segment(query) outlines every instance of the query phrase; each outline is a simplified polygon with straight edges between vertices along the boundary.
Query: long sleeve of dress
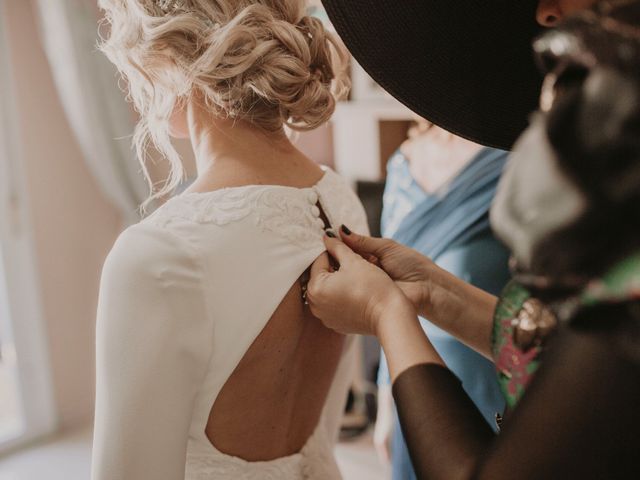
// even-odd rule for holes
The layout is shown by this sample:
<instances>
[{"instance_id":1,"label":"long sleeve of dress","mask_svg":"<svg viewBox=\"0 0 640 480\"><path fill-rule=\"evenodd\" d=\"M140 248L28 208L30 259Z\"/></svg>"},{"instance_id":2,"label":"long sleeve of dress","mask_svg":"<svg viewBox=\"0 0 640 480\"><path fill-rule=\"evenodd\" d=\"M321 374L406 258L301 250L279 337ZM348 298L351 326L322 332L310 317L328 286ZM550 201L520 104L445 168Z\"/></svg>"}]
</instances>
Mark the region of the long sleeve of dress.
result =
<instances>
[{"instance_id":1,"label":"long sleeve of dress","mask_svg":"<svg viewBox=\"0 0 640 480\"><path fill-rule=\"evenodd\" d=\"M540 368L521 401L506 421L500 434L495 437L462 389L456 377L441 366L421 365L408 369L396 379L393 388L400 418L418 479L475 479L508 480L586 478L603 479L636 478L640 477L640 467L637 460L640 453L640 374L638 347L640 336L638 322L625 306L593 314L593 318L582 319L581 325L564 328L552 342Z\"/></svg>"},{"instance_id":2,"label":"long sleeve of dress","mask_svg":"<svg viewBox=\"0 0 640 480\"><path fill-rule=\"evenodd\" d=\"M103 267L99 297L96 334L97 348L96 410L91 480L184 480L185 458L194 398L205 374L211 348L212 329L204 293L202 267L192 245L169 231L149 224L138 224L124 231L116 242Z\"/></svg>"}]
</instances>

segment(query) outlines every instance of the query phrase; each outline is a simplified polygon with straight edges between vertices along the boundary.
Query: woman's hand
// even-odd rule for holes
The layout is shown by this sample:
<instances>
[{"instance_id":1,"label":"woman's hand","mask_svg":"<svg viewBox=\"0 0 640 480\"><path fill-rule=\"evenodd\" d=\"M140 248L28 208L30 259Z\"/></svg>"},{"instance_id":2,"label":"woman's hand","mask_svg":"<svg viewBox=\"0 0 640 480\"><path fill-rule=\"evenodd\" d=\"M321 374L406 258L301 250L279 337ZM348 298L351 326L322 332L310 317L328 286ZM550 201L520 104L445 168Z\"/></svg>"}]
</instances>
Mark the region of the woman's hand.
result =
<instances>
[{"instance_id":1,"label":"woman's hand","mask_svg":"<svg viewBox=\"0 0 640 480\"><path fill-rule=\"evenodd\" d=\"M338 271L332 268L328 254L324 253L313 264L307 291L307 298L312 313L328 327L343 334L352 333L377 335L380 319L394 316L396 312L406 312L411 309L415 317L415 310L402 291L382 269L364 259L339 240L334 238L324 237L328 253L339 263Z\"/></svg>"},{"instance_id":2,"label":"woman's hand","mask_svg":"<svg viewBox=\"0 0 640 480\"><path fill-rule=\"evenodd\" d=\"M312 266L310 279L307 290L307 298L312 313L322 321L324 325L338 332L346 334L368 334L377 336L385 352L392 382L399 373L412 366L424 363L444 364L427 338L418 320L415 308L396 284L382 269L358 255L342 242L335 238L324 237L328 252L321 255ZM338 270L332 268L329 255L340 264Z\"/></svg>"},{"instance_id":3,"label":"woman's hand","mask_svg":"<svg viewBox=\"0 0 640 480\"><path fill-rule=\"evenodd\" d=\"M399 244L392 240L369 237L356 234L343 226L341 230L341 237L345 244L362 257L379 266L394 280L395 284L411 302L416 312L488 358L491 358L491 333L493 325L493 315L497 301L496 297L463 281L441 268L417 251Z\"/></svg>"},{"instance_id":4,"label":"woman's hand","mask_svg":"<svg viewBox=\"0 0 640 480\"><path fill-rule=\"evenodd\" d=\"M425 316L430 303L430 292L429 281L432 272L439 270L432 261L417 251L389 239L369 237L357 234L342 226L340 234L342 239L347 246L370 262L381 267L394 281L412 303L418 313Z\"/></svg>"}]
</instances>

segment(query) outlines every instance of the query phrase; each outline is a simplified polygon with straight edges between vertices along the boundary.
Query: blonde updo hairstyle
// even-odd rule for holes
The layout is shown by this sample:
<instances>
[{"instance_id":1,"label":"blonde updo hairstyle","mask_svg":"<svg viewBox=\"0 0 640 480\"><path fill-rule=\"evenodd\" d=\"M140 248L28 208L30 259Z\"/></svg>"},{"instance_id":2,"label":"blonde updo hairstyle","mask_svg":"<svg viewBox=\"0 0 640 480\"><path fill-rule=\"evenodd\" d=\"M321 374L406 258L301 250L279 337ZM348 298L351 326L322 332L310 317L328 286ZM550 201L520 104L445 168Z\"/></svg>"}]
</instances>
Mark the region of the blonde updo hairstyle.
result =
<instances>
[{"instance_id":1,"label":"blonde updo hairstyle","mask_svg":"<svg viewBox=\"0 0 640 480\"><path fill-rule=\"evenodd\" d=\"M348 92L347 55L338 39L325 29L321 21L307 15L305 0L99 0L99 5L105 12L105 21L110 28L100 47L126 78L129 96L141 116L133 137L136 151L151 190L151 196L145 203L173 191L184 178L184 169L180 158L170 141L170 119L176 108L181 108L197 93L205 107L221 117L247 121L267 132L281 132L284 126L300 131L311 130L329 120L335 108L336 100ZM149 141L171 163L170 175L157 192L150 178L146 165L146 152Z\"/></svg>"}]
</instances>

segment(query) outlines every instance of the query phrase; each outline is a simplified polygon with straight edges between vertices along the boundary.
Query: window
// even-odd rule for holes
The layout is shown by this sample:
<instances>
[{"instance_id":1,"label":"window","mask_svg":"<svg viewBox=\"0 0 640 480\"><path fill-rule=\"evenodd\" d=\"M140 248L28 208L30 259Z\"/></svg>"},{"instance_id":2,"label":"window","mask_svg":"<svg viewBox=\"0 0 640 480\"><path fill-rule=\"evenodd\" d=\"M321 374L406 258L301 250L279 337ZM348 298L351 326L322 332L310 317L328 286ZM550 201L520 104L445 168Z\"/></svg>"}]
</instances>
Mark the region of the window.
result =
<instances>
[{"instance_id":1,"label":"window","mask_svg":"<svg viewBox=\"0 0 640 480\"><path fill-rule=\"evenodd\" d=\"M55 418L46 339L44 332L31 231L26 202L27 198L24 185L23 166L20 160L16 109L13 103L11 67L5 30L6 20L4 13L5 2L0 2L0 450L51 432L55 425Z\"/></svg>"},{"instance_id":2,"label":"window","mask_svg":"<svg viewBox=\"0 0 640 480\"><path fill-rule=\"evenodd\" d=\"M0 441L17 437L23 428L22 413L19 406L18 383L15 349L12 339L9 322L8 301L6 293L6 284L2 259L0 257Z\"/></svg>"}]
</instances>

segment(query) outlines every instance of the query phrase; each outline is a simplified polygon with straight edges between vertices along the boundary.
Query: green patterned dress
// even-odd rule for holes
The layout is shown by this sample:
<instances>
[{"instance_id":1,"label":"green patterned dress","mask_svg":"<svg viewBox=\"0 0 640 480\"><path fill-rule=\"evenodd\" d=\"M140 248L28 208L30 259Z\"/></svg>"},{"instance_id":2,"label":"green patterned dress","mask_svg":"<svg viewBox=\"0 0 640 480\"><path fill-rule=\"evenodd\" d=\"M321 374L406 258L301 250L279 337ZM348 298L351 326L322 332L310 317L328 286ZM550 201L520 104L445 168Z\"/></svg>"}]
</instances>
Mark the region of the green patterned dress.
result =
<instances>
[{"instance_id":1,"label":"green patterned dress","mask_svg":"<svg viewBox=\"0 0 640 480\"><path fill-rule=\"evenodd\" d=\"M640 251L620 262L600 278L592 281L577 295L554 305L550 308L544 306L538 301L534 299L528 289L513 280L505 288L496 309L492 337L492 349L500 386L507 403L508 408L512 409L516 406L539 367L545 348L546 340L559 322L568 323L580 312L596 305L613 304L640 299Z\"/></svg>"}]
</instances>

